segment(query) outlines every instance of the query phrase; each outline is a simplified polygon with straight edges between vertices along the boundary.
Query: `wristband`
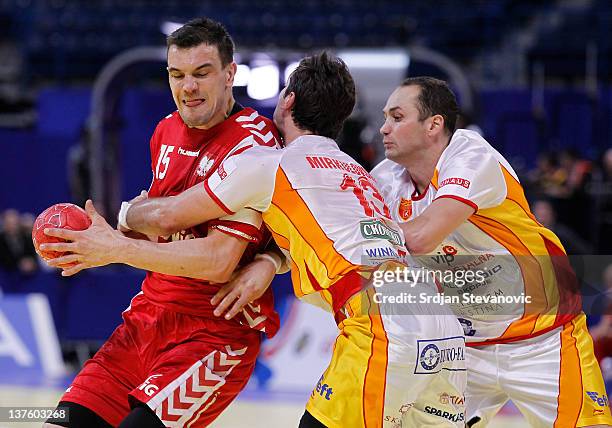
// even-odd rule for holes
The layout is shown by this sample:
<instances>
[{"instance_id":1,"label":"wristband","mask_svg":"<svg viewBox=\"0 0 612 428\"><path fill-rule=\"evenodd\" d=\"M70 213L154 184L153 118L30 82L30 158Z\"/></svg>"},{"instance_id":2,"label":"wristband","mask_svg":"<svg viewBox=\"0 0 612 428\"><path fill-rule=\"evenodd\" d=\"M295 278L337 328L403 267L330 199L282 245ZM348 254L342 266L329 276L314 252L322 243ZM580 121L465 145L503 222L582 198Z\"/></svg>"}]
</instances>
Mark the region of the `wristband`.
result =
<instances>
[{"instance_id":1,"label":"wristband","mask_svg":"<svg viewBox=\"0 0 612 428\"><path fill-rule=\"evenodd\" d=\"M282 266L282 262L277 254L276 254L268 252L264 253L260 253L255 255L254 259L256 260L260 259L264 259L268 260L274 264L276 273L280 271Z\"/></svg>"},{"instance_id":2,"label":"wristband","mask_svg":"<svg viewBox=\"0 0 612 428\"><path fill-rule=\"evenodd\" d=\"M128 203L130 202L123 201L118 215L118 224L123 228L129 230L131 230L127 223L127 213L132 204Z\"/></svg>"}]
</instances>

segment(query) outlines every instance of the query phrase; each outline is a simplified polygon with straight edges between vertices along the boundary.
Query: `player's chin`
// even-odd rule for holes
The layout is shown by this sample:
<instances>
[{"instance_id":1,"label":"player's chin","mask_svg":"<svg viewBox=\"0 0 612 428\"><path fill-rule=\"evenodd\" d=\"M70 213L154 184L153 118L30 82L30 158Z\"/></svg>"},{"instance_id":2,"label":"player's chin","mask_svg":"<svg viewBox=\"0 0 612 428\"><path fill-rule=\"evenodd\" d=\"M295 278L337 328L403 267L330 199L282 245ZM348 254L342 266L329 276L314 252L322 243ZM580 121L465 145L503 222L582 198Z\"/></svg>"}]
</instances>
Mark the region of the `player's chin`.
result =
<instances>
[{"instance_id":1,"label":"player's chin","mask_svg":"<svg viewBox=\"0 0 612 428\"><path fill-rule=\"evenodd\" d=\"M187 126L192 127L201 126L209 122L210 118L210 114L203 114L189 111L185 111L181 113L181 117Z\"/></svg>"},{"instance_id":2,"label":"player's chin","mask_svg":"<svg viewBox=\"0 0 612 428\"><path fill-rule=\"evenodd\" d=\"M394 160L396 157L397 151L391 146L385 146L384 151L385 157L391 160Z\"/></svg>"}]
</instances>

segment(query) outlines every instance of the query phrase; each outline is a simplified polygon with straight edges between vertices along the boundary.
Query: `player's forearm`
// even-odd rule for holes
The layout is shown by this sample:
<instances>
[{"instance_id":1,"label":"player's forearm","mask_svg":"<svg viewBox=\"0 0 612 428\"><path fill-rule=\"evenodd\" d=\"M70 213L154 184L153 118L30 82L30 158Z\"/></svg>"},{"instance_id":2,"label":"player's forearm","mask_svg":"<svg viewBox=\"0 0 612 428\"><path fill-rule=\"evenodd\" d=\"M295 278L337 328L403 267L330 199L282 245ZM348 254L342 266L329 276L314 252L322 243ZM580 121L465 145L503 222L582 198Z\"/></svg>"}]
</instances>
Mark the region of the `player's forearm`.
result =
<instances>
[{"instance_id":1,"label":"player's forearm","mask_svg":"<svg viewBox=\"0 0 612 428\"><path fill-rule=\"evenodd\" d=\"M157 243L139 240L130 240L122 245L117 255L116 262L126 264L141 269L166 274L208 280L214 282L225 282L229 279L228 273L234 270L235 264L224 251L222 246L209 245L204 239L192 239L167 243Z\"/></svg>"},{"instance_id":2,"label":"player's forearm","mask_svg":"<svg viewBox=\"0 0 612 428\"><path fill-rule=\"evenodd\" d=\"M429 232L425 219L417 218L417 219L404 223L400 223L400 227L404 233L406 245L411 254L426 254L434 250L441 241L436 234Z\"/></svg>"},{"instance_id":3,"label":"player's forearm","mask_svg":"<svg viewBox=\"0 0 612 428\"><path fill-rule=\"evenodd\" d=\"M152 198L133 204L126 212L125 219L127 228L149 235L166 236L197 225L212 219L224 216L228 213L214 201L205 191L202 185L195 185L180 194L172 197Z\"/></svg>"},{"instance_id":4,"label":"player's forearm","mask_svg":"<svg viewBox=\"0 0 612 428\"><path fill-rule=\"evenodd\" d=\"M174 216L173 197L167 198L150 198L136 203L130 206L126 214L126 222L130 229L146 235L167 236L172 234L181 230L174 220Z\"/></svg>"},{"instance_id":5,"label":"player's forearm","mask_svg":"<svg viewBox=\"0 0 612 428\"><path fill-rule=\"evenodd\" d=\"M414 219L408 222L399 224L402 230L403 230L407 247L412 254L427 254L432 252L438 245L458 227L474 214L474 210L473 206L449 197L442 197L433 201L431 205L420 215Z\"/></svg>"}]
</instances>

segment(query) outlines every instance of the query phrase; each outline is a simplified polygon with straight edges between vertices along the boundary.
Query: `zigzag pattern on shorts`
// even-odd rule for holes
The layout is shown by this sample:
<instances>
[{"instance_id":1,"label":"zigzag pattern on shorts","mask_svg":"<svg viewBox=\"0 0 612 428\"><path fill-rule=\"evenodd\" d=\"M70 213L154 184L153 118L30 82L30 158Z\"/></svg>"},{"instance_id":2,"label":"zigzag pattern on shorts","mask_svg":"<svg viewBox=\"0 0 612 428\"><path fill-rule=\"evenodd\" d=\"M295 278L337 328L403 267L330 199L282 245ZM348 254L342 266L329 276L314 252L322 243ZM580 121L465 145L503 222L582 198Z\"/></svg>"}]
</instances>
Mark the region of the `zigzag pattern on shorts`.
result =
<instances>
[{"instance_id":1,"label":"zigzag pattern on shorts","mask_svg":"<svg viewBox=\"0 0 612 428\"><path fill-rule=\"evenodd\" d=\"M248 303L242 310L243 320L239 320L240 324L245 325L245 320L247 325L251 328L265 333L266 331L265 325L266 327L265 321L268 319L267 316L262 314L260 305L255 305L252 303Z\"/></svg>"},{"instance_id":2,"label":"zigzag pattern on shorts","mask_svg":"<svg viewBox=\"0 0 612 428\"><path fill-rule=\"evenodd\" d=\"M214 351L198 361L180 376L155 395L147 404L157 415L166 427L195 427L200 415L214 403L219 393L219 389L226 383L226 378L241 361L242 356L246 353L247 347L233 351L230 346L225 346L226 352Z\"/></svg>"}]
</instances>

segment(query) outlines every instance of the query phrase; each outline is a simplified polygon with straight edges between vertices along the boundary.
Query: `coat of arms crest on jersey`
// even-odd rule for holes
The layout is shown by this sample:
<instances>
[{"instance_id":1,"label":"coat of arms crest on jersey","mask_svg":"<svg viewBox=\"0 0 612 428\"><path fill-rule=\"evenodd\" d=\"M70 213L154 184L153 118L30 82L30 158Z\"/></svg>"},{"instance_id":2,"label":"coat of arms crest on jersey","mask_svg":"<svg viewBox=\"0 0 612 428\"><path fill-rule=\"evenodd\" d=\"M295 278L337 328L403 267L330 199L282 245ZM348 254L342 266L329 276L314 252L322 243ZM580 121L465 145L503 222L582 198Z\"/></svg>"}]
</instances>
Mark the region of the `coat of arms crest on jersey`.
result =
<instances>
[{"instance_id":1,"label":"coat of arms crest on jersey","mask_svg":"<svg viewBox=\"0 0 612 428\"><path fill-rule=\"evenodd\" d=\"M409 220L412 214L412 200L408 199L401 198L398 211L399 211L399 215L402 220L407 221Z\"/></svg>"},{"instance_id":2,"label":"coat of arms crest on jersey","mask_svg":"<svg viewBox=\"0 0 612 428\"><path fill-rule=\"evenodd\" d=\"M213 165L214 163L214 159L210 159L206 156L204 156L200 161L200 162L196 170L196 174L199 176L205 176L206 174Z\"/></svg>"}]
</instances>

